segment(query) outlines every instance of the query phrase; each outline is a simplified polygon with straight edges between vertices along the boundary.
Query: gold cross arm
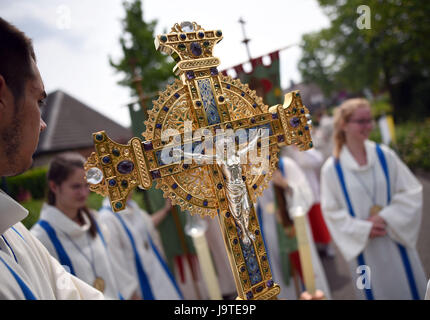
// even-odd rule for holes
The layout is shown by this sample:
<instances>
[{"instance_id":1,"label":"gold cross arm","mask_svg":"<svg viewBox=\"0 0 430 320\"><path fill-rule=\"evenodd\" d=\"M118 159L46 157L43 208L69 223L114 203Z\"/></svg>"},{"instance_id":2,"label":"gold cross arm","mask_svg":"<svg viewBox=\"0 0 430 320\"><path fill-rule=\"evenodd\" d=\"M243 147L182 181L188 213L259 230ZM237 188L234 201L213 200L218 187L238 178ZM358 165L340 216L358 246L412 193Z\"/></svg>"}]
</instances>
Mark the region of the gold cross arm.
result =
<instances>
[{"instance_id":1,"label":"gold cross arm","mask_svg":"<svg viewBox=\"0 0 430 320\"><path fill-rule=\"evenodd\" d=\"M109 197L113 210L117 212L125 209L127 196L135 188L148 189L152 187L153 181L178 174L188 170L192 170L199 166L196 162L189 165L182 162L164 165L161 159L161 153L166 144L161 138L151 141L143 141L136 137L132 138L127 145L117 143L111 140L104 130L93 134L95 150L85 164L85 169L91 190L101 195ZM294 91L285 95L284 104L271 107L268 112L255 116L251 116L234 121L230 121L217 125L213 125L202 128L210 131L215 137L217 129L233 130L257 128L268 128L270 133L269 138L269 144L281 147L287 145L295 144L301 150L306 150L313 147L310 134L311 123L308 109L303 105L298 91ZM207 207L203 198L196 206ZM176 139L184 142L184 135L182 132ZM175 143L167 146L174 149ZM187 200L188 194L184 194L184 200ZM219 207L221 203L217 203L214 207Z\"/></svg>"}]
</instances>

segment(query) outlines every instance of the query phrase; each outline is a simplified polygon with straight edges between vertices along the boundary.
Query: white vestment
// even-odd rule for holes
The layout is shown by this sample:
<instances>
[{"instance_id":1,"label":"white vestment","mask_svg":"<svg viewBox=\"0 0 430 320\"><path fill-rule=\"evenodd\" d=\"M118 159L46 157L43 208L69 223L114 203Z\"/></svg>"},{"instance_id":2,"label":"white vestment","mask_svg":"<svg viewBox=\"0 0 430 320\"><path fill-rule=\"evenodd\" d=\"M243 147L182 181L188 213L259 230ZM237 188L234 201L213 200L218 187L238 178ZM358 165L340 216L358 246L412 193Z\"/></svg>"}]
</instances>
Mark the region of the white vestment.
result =
<instances>
[{"instance_id":1,"label":"white vestment","mask_svg":"<svg viewBox=\"0 0 430 320\"><path fill-rule=\"evenodd\" d=\"M229 297L237 295L236 287L235 282L230 265L227 252L225 246L222 233L219 222L219 217L217 216L213 218L206 216L204 218L208 225L205 235L209 248L211 252L213 263L215 267L219 285L222 295Z\"/></svg>"},{"instance_id":2,"label":"white vestment","mask_svg":"<svg viewBox=\"0 0 430 320\"><path fill-rule=\"evenodd\" d=\"M67 272L49 253L45 247L19 222L28 215L28 211L4 193L0 191L0 232L2 236L0 238L0 299L29 299L33 296L36 299L52 300L55 299L104 299L103 295L98 291L81 280Z\"/></svg>"},{"instance_id":3,"label":"white vestment","mask_svg":"<svg viewBox=\"0 0 430 320\"><path fill-rule=\"evenodd\" d=\"M359 165L351 154L346 146L343 147L340 156L340 163L343 173L345 184L355 216L349 213L343 190L336 171L333 158L329 158L323 166L321 176L321 198L322 210L328 227L333 238L345 259L349 262L354 285L358 297L362 299L369 298L369 292L363 285L364 274L361 269L357 270L361 252L365 263L370 269L370 274L366 274L371 285L371 293L375 299L413 299L412 291L421 299L425 296L426 280L420 259L415 249L421 220L422 208L422 186L405 165L390 148L382 145L381 149L386 159L390 183L391 201L387 206L387 186L386 177L377 154L374 142L366 141L365 146L367 157L367 164L363 166ZM372 225L368 220L370 208L375 204L384 207L378 214L387 222L387 236L369 239L369 235ZM406 250L401 250L397 243L402 245Z\"/></svg>"},{"instance_id":4,"label":"white vestment","mask_svg":"<svg viewBox=\"0 0 430 320\"><path fill-rule=\"evenodd\" d=\"M426 294L425 296L425 300L430 300L430 281L429 279L427 286Z\"/></svg>"},{"instance_id":5,"label":"white vestment","mask_svg":"<svg viewBox=\"0 0 430 320\"><path fill-rule=\"evenodd\" d=\"M81 226L75 222L55 207L45 203L41 210L39 221L46 221L53 229L59 242L69 258L73 268L74 273L77 277L92 286L97 276L104 280L105 285L104 294L108 299L119 299L120 293L112 268L112 263L109 256L107 248L98 233L94 238L89 233L90 221L87 216L83 213L84 224ZM45 229L37 222L31 229L31 233L38 238L47 249L51 255L61 262L59 255L55 246ZM101 230L107 246L110 246L109 237L106 230Z\"/></svg>"},{"instance_id":6,"label":"white vestment","mask_svg":"<svg viewBox=\"0 0 430 320\"><path fill-rule=\"evenodd\" d=\"M276 225L278 223L275 213L275 202L273 186L271 181L268 187L258 199L258 204L261 208L262 216L263 234L273 276L273 280L281 286L281 292L278 298L293 300L300 296L301 292L297 293L293 283L293 278L288 286L284 282L282 274L280 251ZM287 157L283 157L279 160L283 163L288 184L292 190L292 194L285 193L287 200L290 216L295 207L300 206L303 208L304 212L308 212L314 201L311 189L303 172L293 160ZM315 278L315 282L316 288L322 290L327 299L331 298L330 290L326 278L325 273L315 246L312 234L310 230L308 218L306 218L306 231L308 236Z\"/></svg>"},{"instance_id":7,"label":"white vestment","mask_svg":"<svg viewBox=\"0 0 430 320\"><path fill-rule=\"evenodd\" d=\"M154 241L157 232L150 216L138 206L136 202L131 200L127 202L127 207L123 210L117 213L112 212L108 199L104 199L102 208L99 212L99 220L108 228L112 239L109 248L112 257L114 261L114 270L116 278L118 279L121 287L121 291L130 296L132 294L137 291L143 299L143 290L139 284L139 278L135 258L136 258L130 238L120 219L116 215L121 215L122 220L130 233L132 237L143 268L143 271L147 276L154 299L159 300L177 300L182 298L179 289L175 288L176 282L168 269L161 252L160 248L157 248Z\"/></svg>"}]
</instances>

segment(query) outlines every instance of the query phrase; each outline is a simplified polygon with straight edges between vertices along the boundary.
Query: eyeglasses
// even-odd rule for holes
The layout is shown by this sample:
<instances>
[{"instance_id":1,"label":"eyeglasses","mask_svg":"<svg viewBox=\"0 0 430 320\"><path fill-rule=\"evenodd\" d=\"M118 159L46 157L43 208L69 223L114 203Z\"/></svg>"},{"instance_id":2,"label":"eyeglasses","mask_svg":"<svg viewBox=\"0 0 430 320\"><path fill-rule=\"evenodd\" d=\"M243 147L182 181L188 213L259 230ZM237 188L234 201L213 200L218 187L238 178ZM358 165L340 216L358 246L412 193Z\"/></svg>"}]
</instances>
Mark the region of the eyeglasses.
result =
<instances>
[{"instance_id":1,"label":"eyeglasses","mask_svg":"<svg viewBox=\"0 0 430 320\"><path fill-rule=\"evenodd\" d=\"M349 120L348 122L356 123L362 126L364 125L373 124L374 124L374 120L372 119L358 119L354 120Z\"/></svg>"}]
</instances>

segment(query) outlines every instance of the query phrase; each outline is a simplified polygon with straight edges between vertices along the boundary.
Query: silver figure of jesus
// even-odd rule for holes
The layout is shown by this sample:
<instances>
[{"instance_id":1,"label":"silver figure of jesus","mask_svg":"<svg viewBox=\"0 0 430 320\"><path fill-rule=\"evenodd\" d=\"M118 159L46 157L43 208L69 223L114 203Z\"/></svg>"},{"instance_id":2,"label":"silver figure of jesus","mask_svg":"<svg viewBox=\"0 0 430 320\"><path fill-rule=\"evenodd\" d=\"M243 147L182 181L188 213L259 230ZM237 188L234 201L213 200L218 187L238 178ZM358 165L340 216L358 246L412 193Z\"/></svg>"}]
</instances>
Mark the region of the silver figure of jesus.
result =
<instances>
[{"instance_id":1,"label":"silver figure of jesus","mask_svg":"<svg viewBox=\"0 0 430 320\"><path fill-rule=\"evenodd\" d=\"M210 155L195 153L184 152L184 157L192 158L197 163L213 161L215 160L221 169L225 178L226 194L230 211L242 232L242 240L245 245L249 245L251 241L255 240L255 236L249 231L249 218L252 204L249 198L246 185L243 179L241 164L241 157L247 154L249 150L254 149L261 134L262 129L260 128L257 133L245 148L236 151L234 140L231 136L223 136L217 140L217 151L215 155Z\"/></svg>"}]
</instances>

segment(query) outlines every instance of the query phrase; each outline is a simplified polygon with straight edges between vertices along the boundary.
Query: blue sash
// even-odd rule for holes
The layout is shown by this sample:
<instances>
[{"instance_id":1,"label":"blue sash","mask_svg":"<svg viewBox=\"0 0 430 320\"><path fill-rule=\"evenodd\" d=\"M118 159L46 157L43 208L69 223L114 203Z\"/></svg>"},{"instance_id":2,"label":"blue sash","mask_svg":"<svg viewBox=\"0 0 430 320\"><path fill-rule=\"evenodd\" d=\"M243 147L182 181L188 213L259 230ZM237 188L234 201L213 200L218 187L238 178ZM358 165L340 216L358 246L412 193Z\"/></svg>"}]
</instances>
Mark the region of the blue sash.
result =
<instances>
[{"instance_id":1,"label":"blue sash","mask_svg":"<svg viewBox=\"0 0 430 320\"><path fill-rule=\"evenodd\" d=\"M76 276L73 266L70 259L61 243L58 238L55 231L52 227L47 221L43 220L39 220L38 223L45 231L49 237L56 251L58 257L61 264L69 267L70 271L71 274Z\"/></svg>"},{"instance_id":2,"label":"blue sash","mask_svg":"<svg viewBox=\"0 0 430 320\"><path fill-rule=\"evenodd\" d=\"M110 211L113 215L117 217L126 232L131 244L133 250L138 277L142 295L144 300L155 300L148 278L144 270L141 260L140 256L137 249L136 244L131 232L127 226L124 220L120 214L112 212L111 208L106 206L104 208ZM149 242L157 258L170 279L176 290L181 299L184 299L182 294L175 280L168 267L149 235L148 236Z\"/></svg>"},{"instance_id":3,"label":"blue sash","mask_svg":"<svg viewBox=\"0 0 430 320\"><path fill-rule=\"evenodd\" d=\"M411 265L405 247L400 244L395 242L399 250L406 273L408 280L412 296L414 300L420 300L419 296ZM349 213L353 218L355 215L347 190L342 169L339 159L334 159L335 168L342 188L343 193L347 203ZM391 202L391 198L390 179L388 167L385 156L382 150L378 144L376 144L376 151L382 168L386 179L387 193L387 205ZM366 265L363 253L360 253L357 259L358 265ZM366 297L369 300L375 300L371 289L365 289Z\"/></svg>"},{"instance_id":4,"label":"blue sash","mask_svg":"<svg viewBox=\"0 0 430 320\"><path fill-rule=\"evenodd\" d=\"M0 259L5 265L9 271L10 271L20 287L23 293L26 300L37 300L37 299L31 290L11 267L5 262L3 258L0 257Z\"/></svg>"},{"instance_id":5,"label":"blue sash","mask_svg":"<svg viewBox=\"0 0 430 320\"><path fill-rule=\"evenodd\" d=\"M55 231L52 227L47 221L43 220L38 220L38 224L45 230L53 244L59 258L60 264L68 266L72 275L76 276L73 266L70 259L61 243L58 238ZM99 228L97 223L95 223L96 228L98 233L105 248L107 250L106 243L104 237ZM122 293L118 293L118 298L123 301L124 299L121 294Z\"/></svg>"}]
</instances>

